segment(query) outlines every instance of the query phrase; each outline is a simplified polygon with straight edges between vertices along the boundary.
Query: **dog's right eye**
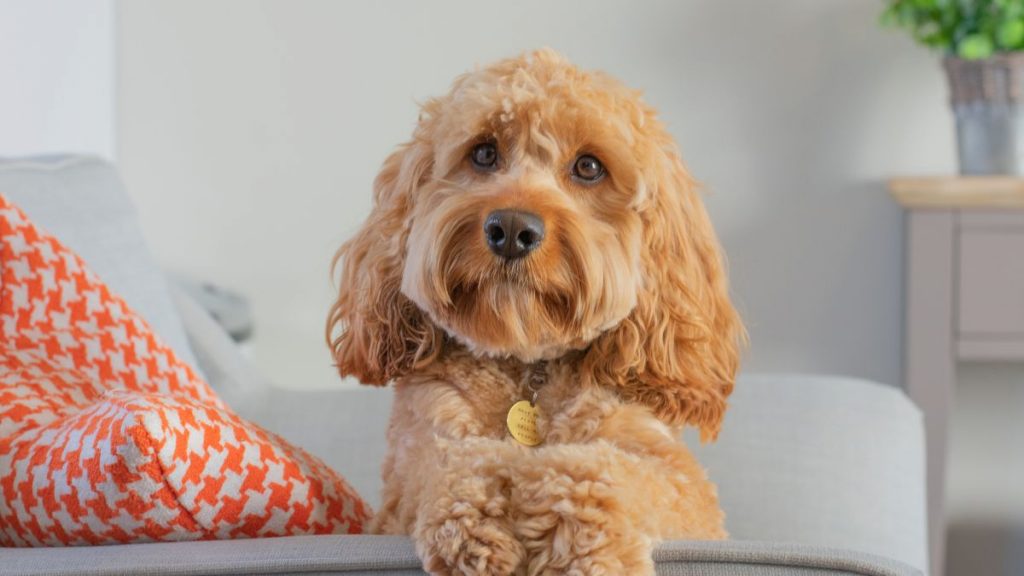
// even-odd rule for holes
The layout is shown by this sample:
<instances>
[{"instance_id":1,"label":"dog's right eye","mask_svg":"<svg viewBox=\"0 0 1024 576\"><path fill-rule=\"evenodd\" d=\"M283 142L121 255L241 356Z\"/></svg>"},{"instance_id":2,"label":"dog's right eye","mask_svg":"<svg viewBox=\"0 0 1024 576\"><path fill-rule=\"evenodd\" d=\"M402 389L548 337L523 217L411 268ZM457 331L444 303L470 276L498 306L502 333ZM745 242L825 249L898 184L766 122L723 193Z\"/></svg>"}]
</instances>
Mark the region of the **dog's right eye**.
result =
<instances>
[{"instance_id":1,"label":"dog's right eye","mask_svg":"<svg viewBox=\"0 0 1024 576\"><path fill-rule=\"evenodd\" d=\"M490 142L486 142L475 145L470 152L470 161L476 169L483 171L491 171L497 168L498 155L496 145Z\"/></svg>"}]
</instances>

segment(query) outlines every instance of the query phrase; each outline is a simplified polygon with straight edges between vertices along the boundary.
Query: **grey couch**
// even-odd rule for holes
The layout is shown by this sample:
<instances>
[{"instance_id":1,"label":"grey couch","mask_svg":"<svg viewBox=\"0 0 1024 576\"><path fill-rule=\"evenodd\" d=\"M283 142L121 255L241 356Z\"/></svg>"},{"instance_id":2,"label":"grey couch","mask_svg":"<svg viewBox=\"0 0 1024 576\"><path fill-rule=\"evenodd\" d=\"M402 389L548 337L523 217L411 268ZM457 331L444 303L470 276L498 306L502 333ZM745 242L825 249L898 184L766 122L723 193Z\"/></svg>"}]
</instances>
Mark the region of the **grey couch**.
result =
<instances>
[{"instance_id":1,"label":"grey couch","mask_svg":"<svg viewBox=\"0 0 1024 576\"><path fill-rule=\"evenodd\" d=\"M718 484L733 541L713 542L666 541L655 552L659 574L714 575L852 574L873 575L909 575L927 572L924 491L924 464L921 414L898 389L869 382L835 377L746 375L740 379L719 442L702 447L694 436L687 439ZM306 448L342 472L371 503L376 503L390 391L348 388L299 392L272 387L257 374L218 325L196 303L170 286L146 251L135 215L112 166L85 156L0 161L0 189L34 219L80 253L101 276L151 323L155 330L202 373L236 411ZM175 574L421 574L411 543L407 538L371 536L319 536L256 540L154 544L62 549L0 549L0 575Z\"/></svg>"}]
</instances>

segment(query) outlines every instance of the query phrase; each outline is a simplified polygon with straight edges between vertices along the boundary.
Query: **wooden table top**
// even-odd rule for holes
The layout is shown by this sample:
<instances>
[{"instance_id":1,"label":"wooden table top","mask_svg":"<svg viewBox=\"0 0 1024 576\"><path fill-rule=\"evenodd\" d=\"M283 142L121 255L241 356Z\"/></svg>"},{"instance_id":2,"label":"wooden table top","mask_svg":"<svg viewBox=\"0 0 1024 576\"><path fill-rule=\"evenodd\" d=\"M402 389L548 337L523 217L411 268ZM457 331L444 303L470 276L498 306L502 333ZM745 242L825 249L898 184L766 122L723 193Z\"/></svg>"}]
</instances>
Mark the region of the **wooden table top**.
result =
<instances>
[{"instance_id":1,"label":"wooden table top","mask_svg":"<svg viewBox=\"0 0 1024 576\"><path fill-rule=\"evenodd\" d=\"M888 188L893 197L906 208L1024 208L1024 178L1004 176L951 176L949 177L902 177L889 180Z\"/></svg>"}]
</instances>

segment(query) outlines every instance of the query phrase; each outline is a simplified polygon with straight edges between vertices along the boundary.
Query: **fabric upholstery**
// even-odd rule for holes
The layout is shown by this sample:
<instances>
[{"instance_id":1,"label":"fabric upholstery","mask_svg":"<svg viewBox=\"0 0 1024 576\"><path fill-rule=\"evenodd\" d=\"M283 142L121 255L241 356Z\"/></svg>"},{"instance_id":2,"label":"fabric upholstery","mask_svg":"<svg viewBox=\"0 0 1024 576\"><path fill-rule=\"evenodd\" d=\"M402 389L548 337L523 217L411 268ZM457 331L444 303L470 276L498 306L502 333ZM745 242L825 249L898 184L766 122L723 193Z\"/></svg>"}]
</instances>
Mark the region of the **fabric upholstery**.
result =
<instances>
[{"instance_id":1,"label":"fabric upholstery","mask_svg":"<svg viewBox=\"0 0 1024 576\"><path fill-rule=\"evenodd\" d=\"M423 575L412 544L408 538L384 536L320 536L282 538L257 541L208 542L139 545L70 550L12 550L2 558L6 576L45 574L52 576L147 576L277 574ZM857 575L870 576L917 576L920 571L897 562L861 553L806 545L750 542L703 542L676 541L660 545L654 552L657 574L669 576L772 576L776 575L827 576Z\"/></svg>"}]
</instances>

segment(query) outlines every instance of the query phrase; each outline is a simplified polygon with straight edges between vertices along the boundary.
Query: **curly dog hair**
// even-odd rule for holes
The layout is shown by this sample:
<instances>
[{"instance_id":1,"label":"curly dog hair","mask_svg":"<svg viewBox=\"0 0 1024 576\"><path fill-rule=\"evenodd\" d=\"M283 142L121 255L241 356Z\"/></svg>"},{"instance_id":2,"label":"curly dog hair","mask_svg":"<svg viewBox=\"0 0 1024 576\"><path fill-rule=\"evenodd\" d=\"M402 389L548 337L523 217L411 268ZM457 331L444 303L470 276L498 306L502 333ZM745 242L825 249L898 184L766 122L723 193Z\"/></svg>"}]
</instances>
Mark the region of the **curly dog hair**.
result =
<instances>
[{"instance_id":1,"label":"curly dog hair","mask_svg":"<svg viewBox=\"0 0 1024 576\"><path fill-rule=\"evenodd\" d=\"M697 191L668 132L637 93L604 74L581 71L553 51L543 50L481 68L458 78L447 95L425 102L412 138L387 158L375 182L373 211L358 233L340 249L333 265L340 270L340 293L329 314L327 332L339 372L376 386L394 382L395 398L389 429L381 507L370 527L374 533L411 535L427 570L435 574L652 574L652 544L668 538L717 539L727 537L715 487L679 438L684 425L698 426L703 441L716 438L734 382L745 332L730 299L719 245ZM511 437L505 423L510 407L523 399L534 401L541 445L526 447Z\"/></svg>"}]
</instances>

